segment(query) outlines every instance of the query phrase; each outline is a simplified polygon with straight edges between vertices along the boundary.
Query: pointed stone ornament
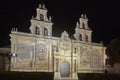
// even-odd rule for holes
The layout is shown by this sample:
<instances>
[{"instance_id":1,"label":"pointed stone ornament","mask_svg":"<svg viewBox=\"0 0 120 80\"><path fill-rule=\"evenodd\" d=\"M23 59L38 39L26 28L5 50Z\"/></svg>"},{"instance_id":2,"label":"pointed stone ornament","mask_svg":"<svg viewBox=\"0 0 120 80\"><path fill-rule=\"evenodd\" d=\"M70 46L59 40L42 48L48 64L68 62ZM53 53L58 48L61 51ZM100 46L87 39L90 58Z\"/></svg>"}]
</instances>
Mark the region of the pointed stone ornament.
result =
<instances>
[{"instance_id":1,"label":"pointed stone ornament","mask_svg":"<svg viewBox=\"0 0 120 80\"><path fill-rule=\"evenodd\" d=\"M41 8L41 4L39 4L39 8Z\"/></svg>"},{"instance_id":2,"label":"pointed stone ornament","mask_svg":"<svg viewBox=\"0 0 120 80\"><path fill-rule=\"evenodd\" d=\"M34 19L34 16L32 16L32 19Z\"/></svg>"},{"instance_id":3,"label":"pointed stone ornament","mask_svg":"<svg viewBox=\"0 0 120 80\"><path fill-rule=\"evenodd\" d=\"M83 18L83 14L81 14L81 18Z\"/></svg>"},{"instance_id":4,"label":"pointed stone ornament","mask_svg":"<svg viewBox=\"0 0 120 80\"><path fill-rule=\"evenodd\" d=\"M10 30L13 31L13 28Z\"/></svg>"},{"instance_id":5,"label":"pointed stone ornament","mask_svg":"<svg viewBox=\"0 0 120 80\"><path fill-rule=\"evenodd\" d=\"M17 29L16 27L16 31L17 33Z\"/></svg>"},{"instance_id":6,"label":"pointed stone ornament","mask_svg":"<svg viewBox=\"0 0 120 80\"><path fill-rule=\"evenodd\" d=\"M45 9L45 4L43 4L42 8Z\"/></svg>"},{"instance_id":7,"label":"pointed stone ornament","mask_svg":"<svg viewBox=\"0 0 120 80\"><path fill-rule=\"evenodd\" d=\"M52 19L50 15L49 19L51 22Z\"/></svg>"},{"instance_id":8,"label":"pointed stone ornament","mask_svg":"<svg viewBox=\"0 0 120 80\"><path fill-rule=\"evenodd\" d=\"M84 18L87 18L86 14L85 13Z\"/></svg>"},{"instance_id":9,"label":"pointed stone ornament","mask_svg":"<svg viewBox=\"0 0 120 80\"><path fill-rule=\"evenodd\" d=\"M76 27L80 26L79 25L78 21L76 24Z\"/></svg>"},{"instance_id":10,"label":"pointed stone ornament","mask_svg":"<svg viewBox=\"0 0 120 80\"><path fill-rule=\"evenodd\" d=\"M67 34L68 34L66 31L66 30L62 33L66 35Z\"/></svg>"},{"instance_id":11,"label":"pointed stone ornament","mask_svg":"<svg viewBox=\"0 0 120 80\"><path fill-rule=\"evenodd\" d=\"M15 28L13 28L13 31L15 31Z\"/></svg>"},{"instance_id":12,"label":"pointed stone ornament","mask_svg":"<svg viewBox=\"0 0 120 80\"><path fill-rule=\"evenodd\" d=\"M16 32L16 27L15 30Z\"/></svg>"}]
</instances>

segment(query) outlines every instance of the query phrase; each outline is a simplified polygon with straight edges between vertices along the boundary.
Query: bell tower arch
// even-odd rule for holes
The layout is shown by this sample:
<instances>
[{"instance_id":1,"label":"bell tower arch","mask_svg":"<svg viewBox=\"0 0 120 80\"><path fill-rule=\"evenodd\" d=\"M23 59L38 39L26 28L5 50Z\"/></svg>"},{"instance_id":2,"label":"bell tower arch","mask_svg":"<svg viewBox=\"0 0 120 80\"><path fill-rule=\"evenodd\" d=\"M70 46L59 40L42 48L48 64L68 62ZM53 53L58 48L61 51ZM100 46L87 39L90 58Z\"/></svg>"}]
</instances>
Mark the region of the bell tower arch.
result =
<instances>
[{"instance_id":1,"label":"bell tower arch","mask_svg":"<svg viewBox=\"0 0 120 80\"><path fill-rule=\"evenodd\" d=\"M30 31L33 35L34 34L42 36L52 36L52 26L53 24L51 20L51 17L48 18L47 15L47 11L48 13L47 9L46 9L44 4L41 5L40 3L39 6L36 10L36 14L37 12L36 17L32 17L31 22Z\"/></svg>"},{"instance_id":2,"label":"bell tower arch","mask_svg":"<svg viewBox=\"0 0 120 80\"><path fill-rule=\"evenodd\" d=\"M74 36L76 40L88 42L91 42L92 40L92 31L88 26L88 20L87 16L82 14L80 19L79 20L76 24L75 32Z\"/></svg>"}]
</instances>

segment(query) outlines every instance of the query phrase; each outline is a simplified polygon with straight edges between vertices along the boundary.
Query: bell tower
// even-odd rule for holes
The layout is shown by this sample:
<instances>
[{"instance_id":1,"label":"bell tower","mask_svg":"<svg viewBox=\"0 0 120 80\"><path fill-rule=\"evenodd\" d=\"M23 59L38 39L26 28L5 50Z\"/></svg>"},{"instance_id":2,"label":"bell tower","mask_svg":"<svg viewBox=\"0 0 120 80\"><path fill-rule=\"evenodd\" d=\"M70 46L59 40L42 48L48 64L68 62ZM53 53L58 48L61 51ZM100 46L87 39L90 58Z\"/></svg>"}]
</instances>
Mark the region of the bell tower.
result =
<instances>
[{"instance_id":1,"label":"bell tower","mask_svg":"<svg viewBox=\"0 0 120 80\"><path fill-rule=\"evenodd\" d=\"M82 14L80 19L79 20L76 24L75 32L74 36L76 40L87 42L91 42L92 40L92 31L88 26L88 20L87 16Z\"/></svg>"},{"instance_id":2,"label":"bell tower","mask_svg":"<svg viewBox=\"0 0 120 80\"><path fill-rule=\"evenodd\" d=\"M46 9L44 4L41 5L40 3L39 6L36 10L36 14L37 12L36 17L32 17L31 22L30 30L32 34L34 34L42 36L52 36L52 24L53 24L51 20L51 17L48 18L47 15L47 9Z\"/></svg>"}]
</instances>

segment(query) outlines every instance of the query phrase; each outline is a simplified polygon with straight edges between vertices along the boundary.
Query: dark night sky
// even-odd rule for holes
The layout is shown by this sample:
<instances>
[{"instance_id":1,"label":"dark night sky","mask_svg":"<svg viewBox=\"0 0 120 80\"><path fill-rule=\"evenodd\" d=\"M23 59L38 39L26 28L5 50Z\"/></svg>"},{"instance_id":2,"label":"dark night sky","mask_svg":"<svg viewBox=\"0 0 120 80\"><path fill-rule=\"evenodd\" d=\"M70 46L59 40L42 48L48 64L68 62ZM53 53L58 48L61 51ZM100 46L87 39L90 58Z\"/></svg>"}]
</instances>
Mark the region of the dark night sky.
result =
<instances>
[{"instance_id":1,"label":"dark night sky","mask_svg":"<svg viewBox=\"0 0 120 80\"><path fill-rule=\"evenodd\" d=\"M111 39L115 38L120 37L120 21L119 17L120 13L119 10L120 10L117 4L118 3L114 1L116 0L77 0L54 0L4 0L0 2L0 42L0 46L6 46L10 44L10 36L9 38L10 31L12 27L17 27L19 31L29 32L29 29L31 16L36 14L36 10L35 10L38 6L39 3L43 3L45 4L47 9L48 9L48 15L50 15L54 24L53 27L53 35L55 35L60 36L60 35L64 30L65 29L70 35L71 37L74 33L74 31L76 23L80 17L82 13L88 14L87 15L89 19L89 26L93 31L93 42L97 42L102 41L106 44L108 44Z\"/></svg>"}]
</instances>

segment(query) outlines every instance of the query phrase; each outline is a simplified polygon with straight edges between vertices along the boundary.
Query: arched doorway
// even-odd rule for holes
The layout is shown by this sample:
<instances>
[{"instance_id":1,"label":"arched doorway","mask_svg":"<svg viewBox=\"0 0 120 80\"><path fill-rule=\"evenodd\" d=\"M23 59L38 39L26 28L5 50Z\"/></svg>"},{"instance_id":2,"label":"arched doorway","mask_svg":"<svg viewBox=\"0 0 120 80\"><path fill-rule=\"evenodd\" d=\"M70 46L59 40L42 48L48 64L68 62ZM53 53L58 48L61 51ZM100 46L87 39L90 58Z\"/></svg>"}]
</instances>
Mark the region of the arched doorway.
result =
<instances>
[{"instance_id":1,"label":"arched doorway","mask_svg":"<svg viewBox=\"0 0 120 80\"><path fill-rule=\"evenodd\" d=\"M60 73L61 77L69 77L70 75L70 65L67 61L63 61L61 64Z\"/></svg>"},{"instance_id":2,"label":"arched doorway","mask_svg":"<svg viewBox=\"0 0 120 80\"><path fill-rule=\"evenodd\" d=\"M40 33L40 28L36 26L35 29L35 33L39 35Z\"/></svg>"}]
</instances>

